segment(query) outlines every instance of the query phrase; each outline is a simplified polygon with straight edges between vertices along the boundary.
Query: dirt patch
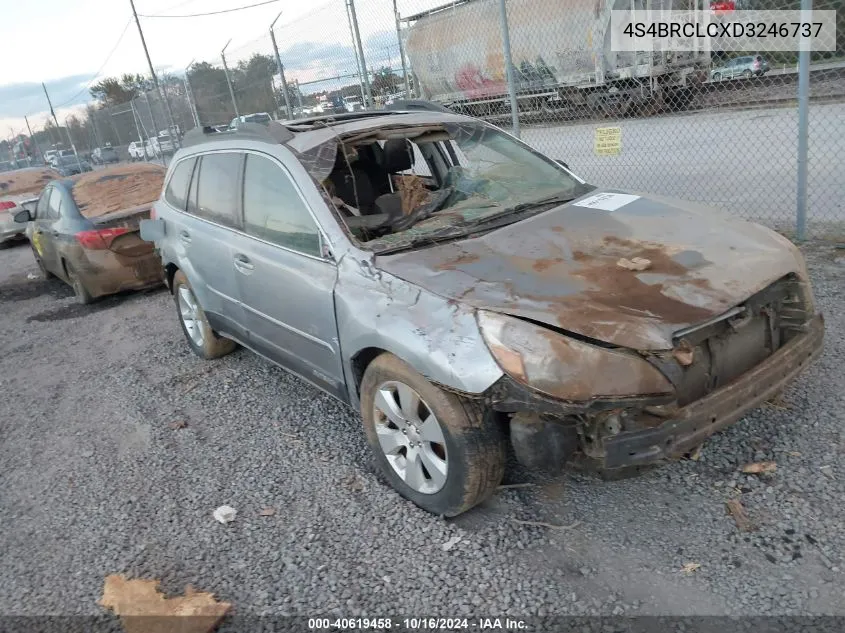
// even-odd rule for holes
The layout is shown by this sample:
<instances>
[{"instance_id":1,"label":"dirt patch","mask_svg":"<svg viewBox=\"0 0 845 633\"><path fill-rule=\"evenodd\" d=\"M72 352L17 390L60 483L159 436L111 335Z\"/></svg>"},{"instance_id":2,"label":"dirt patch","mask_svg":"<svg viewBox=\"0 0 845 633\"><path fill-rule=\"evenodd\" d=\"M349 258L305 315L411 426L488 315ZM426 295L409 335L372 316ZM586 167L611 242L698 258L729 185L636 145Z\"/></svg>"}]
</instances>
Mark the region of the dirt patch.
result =
<instances>
[{"instance_id":1,"label":"dirt patch","mask_svg":"<svg viewBox=\"0 0 845 633\"><path fill-rule=\"evenodd\" d=\"M603 243L608 250L619 249L619 256L629 258L640 258L649 260L651 264L648 269L649 272L670 275L681 276L687 273L688 269L671 258L662 248L632 241L612 236L608 236L603 239Z\"/></svg>"},{"instance_id":2,"label":"dirt patch","mask_svg":"<svg viewBox=\"0 0 845 633\"><path fill-rule=\"evenodd\" d=\"M84 317L90 314L113 308L120 304L120 300L116 297L110 297L103 300L87 305L73 303L37 313L27 318L25 322L49 322L66 320L74 318Z\"/></svg>"},{"instance_id":3,"label":"dirt patch","mask_svg":"<svg viewBox=\"0 0 845 633\"><path fill-rule=\"evenodd\" d=\"M49 295L56 299L62 299L73 296L73 291L68 285L57 279L44 280L40 279L32 280L24 279L10 282L0 286L0 302L14 302L32 299L44 295Z\"/></svg>"},{"instance_id":4,"label":"dirt patch","mask_svg":"<svg viewBox=\"0 0 845 633\"><path fill-rule=\"evenodd\" d=\"M160 197L166 170L161 166L149 164L141 165L125 165L87 173L77 178L73 187L73 196L83 216L91 218L122 210L150 204Z\"/></svg>"},{"instance_id":5,"label":"dirt patch","mask_svg":"<svg viewBox=\"0 0 845 633\"><path fill-rule=\"evenodd\" d=\"M32 194L34 196L39 194L46 184L53 180L61 178L60 173L48 168L37 168L33 169L25 169L12 172L0 176L0 196L6 196Z\"/></svg>"}]
</instances>

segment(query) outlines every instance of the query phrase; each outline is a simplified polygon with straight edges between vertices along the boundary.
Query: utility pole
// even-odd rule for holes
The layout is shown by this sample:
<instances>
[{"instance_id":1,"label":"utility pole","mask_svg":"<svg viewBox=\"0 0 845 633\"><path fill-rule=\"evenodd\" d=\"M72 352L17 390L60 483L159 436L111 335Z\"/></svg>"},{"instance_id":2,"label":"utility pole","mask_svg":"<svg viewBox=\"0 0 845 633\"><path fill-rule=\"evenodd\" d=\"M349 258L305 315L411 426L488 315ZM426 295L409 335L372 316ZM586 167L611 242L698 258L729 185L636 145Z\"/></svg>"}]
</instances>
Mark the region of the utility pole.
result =
<instances>
[{"instance_id":1,"label":"utility pole","mask_svg":"<svg viewBox=\"0 0 845 633\"><path fill-rule=\"evenodd\" d=\"M55 113L45 84L46 83L42 82L42 86L49 106L50 112L53 118L53 119L58 131L60 127Z\"/></svg>"},{"instance_id":2,"label":"utility pole","mask_svg":"<svg viewBox=\"0 0 845 633\"><path fill-rule=\"evenodd\" d=\"M228 46L231 42L231 38L224 47L221 52L222 64L223 62L225 76L227 81L228 87L233 105L236 117L240 116L238 107L230 76L230 75L225 56L225 51Z\"/></svg>"},{"instance_id":3,"label":"utility pole","mask_svg":"<svg viewBox=\"0 0 845 633\"><path fill-rule=\"evenodd\" d=\"M134 4L134 0L130 0L130 3L141 41L148 64L152 79L156 88L164 102L169 122L169 130L171 139L174 143L174 147L178 147L178 141L175 137L174 121L166 91L162 89L153 65L151 59L137 12ZM154 120L153 124L157 134L158 126Z\"/></svg>"},{"instance_id":4,"label":"utility pole","mask_svg":"<svg viewBox=\"0 0 845 633\"><path fill-rule=\"evenodd\" d=\"M46 162L42 151L32 132L27 116L24 116L25 120L28 131L33 144L35 145L37 152L41 157L42 162Z\"/></svg>"},{"instance_id":5,"label":"utility pole","mask_svg":"<svg viewBox=\"0 0 845 633\"><path fill-rule=\"evenodd\" d=\"M393 4L396 28L401 62L405 89L405 96L407 100L411 98L408 72L405 59L404 46L402 40L400 25L400 17L397 5L397 0L393 0Z\"/></svg>"},{"instance_id":6,"label":"utility pole","mask_svg":"<svg viewBox=\"0 0 845 633\"><path fill-rule=\"evenodd\" d=\"M281 17L282 13L281 11L271 24L270 27L270 33L276 60L280 75L284 97L285 105L287 112L287 117L289 120L293 118L288 91L288 87L285 76L284 67L281 61L273 28L276 22Z\"/></svg>"}]
</instances>

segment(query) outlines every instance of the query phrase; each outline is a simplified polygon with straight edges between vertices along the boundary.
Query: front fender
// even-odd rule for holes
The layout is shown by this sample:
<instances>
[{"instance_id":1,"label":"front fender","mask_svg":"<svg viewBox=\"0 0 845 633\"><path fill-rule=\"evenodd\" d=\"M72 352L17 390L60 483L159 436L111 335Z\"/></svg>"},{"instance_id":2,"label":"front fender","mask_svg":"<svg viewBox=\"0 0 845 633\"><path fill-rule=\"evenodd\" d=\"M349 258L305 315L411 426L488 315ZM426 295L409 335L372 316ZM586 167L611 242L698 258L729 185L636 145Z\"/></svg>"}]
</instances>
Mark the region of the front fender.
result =
<instances>
[{"instance_id":1,"label":"front fender","mask_svg":"<svg viewBox=\"0 0 845 633\"><path fill-rule=\"evenodd\" d=\"M446 299L373 267L371 260L350 255L341 259L335 294L335 303L340 341L350 403L358 409L359 403L357 377L352 361L363 349L377 348L394 354L430 380L448 388L471 394L480 394L502 377L503 373L482 340L473 309Z\"/></svg>"}]
</instances>

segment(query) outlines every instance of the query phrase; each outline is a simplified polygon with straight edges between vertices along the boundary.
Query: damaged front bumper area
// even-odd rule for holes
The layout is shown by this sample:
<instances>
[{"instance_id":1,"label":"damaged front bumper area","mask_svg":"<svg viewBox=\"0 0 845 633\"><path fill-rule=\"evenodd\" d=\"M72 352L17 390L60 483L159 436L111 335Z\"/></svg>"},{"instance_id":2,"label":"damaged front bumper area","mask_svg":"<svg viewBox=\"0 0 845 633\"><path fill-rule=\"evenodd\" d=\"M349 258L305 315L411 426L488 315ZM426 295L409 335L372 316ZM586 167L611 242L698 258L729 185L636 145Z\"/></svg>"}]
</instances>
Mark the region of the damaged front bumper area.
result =
<instances>
[{"instance_id":1,"label":"damaged front bumper area","mask_svg":"<svg viewBox=\"0 0 845 633\"><path fill-rule=\"evenodd\" d=\"M705 441L709 436L741 419L745 413L774 396L821 354L824 335L824 322L820 314L806 322L803 328L764 360L717 389L682 406L678 406L672 397L626 398L595 400L588 403L563 402L522 386L506 375L484 395L493 410L511 414L511 441L518 460L528 467L557 473L578 449L601 469L610 470L654 464L680 457Z\"/></svg>"},{"instance_id":2,"label":"damaged front bumper area","mask_svg":"<svg viewBox=\"0 0 845 633\"><path fill-rule=\"evenodd\" d=\"M745 413L773 397L820 355L823 349L824 323L821 315L816 315L807 324L806 331L792 338L767 359L723 387L673 412L671 417L657 427L631 432L624 432L603 439L603 467L609 469L649 464L681 456L700 444L713 434L741 419Z\"/></svg>"}]
</instances>

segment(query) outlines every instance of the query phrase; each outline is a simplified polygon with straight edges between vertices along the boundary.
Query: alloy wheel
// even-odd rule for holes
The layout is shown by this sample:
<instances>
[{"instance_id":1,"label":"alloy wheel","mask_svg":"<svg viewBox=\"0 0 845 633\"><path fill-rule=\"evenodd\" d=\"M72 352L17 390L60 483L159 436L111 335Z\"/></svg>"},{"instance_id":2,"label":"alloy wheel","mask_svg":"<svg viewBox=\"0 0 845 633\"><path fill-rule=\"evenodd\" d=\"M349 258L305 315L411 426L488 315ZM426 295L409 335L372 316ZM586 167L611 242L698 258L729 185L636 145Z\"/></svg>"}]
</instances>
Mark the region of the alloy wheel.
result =
<instances>
[{"instance_id":1,"label":"alloy wheel","mask_svg":"<svg viewBox=\"0 0 845 633\"><path fill-rule=\"evenodd\" d=\"M445 440L441 426L431 409L415 390L403 382L389 380L378 387L373 405L376 432L379 444L389 464L404 483L418 493L434 494L441 490L446 483L448 471L448 459Z\"/></svg>"},{"instance_id":2,"label":"alloy wheel","mask_svg":"<svg viewBox=\"0 0 845 633\"><path fill-rule=\"evenodd\" d=\"M197 301L191 289L185 286L180 286L178 292L178 301L180 316L182 320L184 327L193 343L199 347L202 347L204 340L204 332L202 318Z\"/></svg>"}]
</instances>

